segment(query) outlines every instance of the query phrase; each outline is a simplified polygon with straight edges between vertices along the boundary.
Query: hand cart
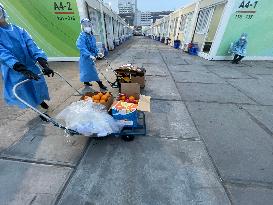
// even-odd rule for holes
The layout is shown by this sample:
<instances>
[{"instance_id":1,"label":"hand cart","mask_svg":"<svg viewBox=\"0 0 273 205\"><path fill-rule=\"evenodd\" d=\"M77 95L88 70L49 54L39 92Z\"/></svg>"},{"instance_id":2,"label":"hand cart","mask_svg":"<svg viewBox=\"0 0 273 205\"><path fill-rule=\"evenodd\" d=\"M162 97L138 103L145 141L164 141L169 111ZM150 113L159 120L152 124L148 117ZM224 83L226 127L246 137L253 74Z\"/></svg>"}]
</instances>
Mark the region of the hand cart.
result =
<instances>
[{"instance_id":1,"label":"hand cart","mask_svg":"<svg viewBox=\"0 0 273 205\"><path fill-rule=\"evenodd\" d=\"M17 93L17 89L24 84L32 80L29 79L23 80L25 81L20 82L13 87L13 93L16 98L22 103L38 114L45 121L53 124L53 126L57 127L65 131L68 135L72 136L77 135L81 135L81 134L74 130L70 129L56 121L55 119L44 113L32 106L20 97ZM115 133L108 135L111 136L120 137L125 141L133 141L135 136L145 136L146 134L146 125L145 116L144 112L139 112L138 124L136 127L132 128L126 127L119 133ZM68 82L62 75L57 72L53 72L60 77L60 79L64 81L82 97L82 93L81 93ZM40 76L44 75L42 73L38 75ZM97 137L95 136L89 136L92 137Z\"/></svg>"}]
</instances>

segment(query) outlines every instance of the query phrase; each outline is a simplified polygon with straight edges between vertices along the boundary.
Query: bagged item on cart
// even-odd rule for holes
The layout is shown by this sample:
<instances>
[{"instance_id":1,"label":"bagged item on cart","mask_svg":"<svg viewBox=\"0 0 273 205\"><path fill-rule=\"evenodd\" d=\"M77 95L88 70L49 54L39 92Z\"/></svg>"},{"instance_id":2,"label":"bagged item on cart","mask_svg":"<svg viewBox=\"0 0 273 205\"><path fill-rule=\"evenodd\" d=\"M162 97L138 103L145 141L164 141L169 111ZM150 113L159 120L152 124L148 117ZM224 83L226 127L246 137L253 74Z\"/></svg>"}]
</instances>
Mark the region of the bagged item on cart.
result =
<instances>
[{"instance_id":1,"label":"bagged item on cart","mask_svg":"<svg viewBox=\"0 0 273 205\"><path fill-rule=\"evenodd\" d=\"M138 67L131 64L126 64L121 66L117 69L115 71L117 75L117 80L118 78L119 83L136 83L140 84L141 88L144 88L145 86L145 79L146 69L142 67Z\"/></svg>"},{"instance_id":2,"label":"bagged item on cart","mask_svg":"<svg viewBox=\"0 0 273 205\"><path fill-rule=\"evenodd\" d=\"M104 105L93 103L91 99L87 101L81 101L75 102L66 108L60 113L58 114L57 119L64 120L67 128L74 130L85 136L89 136L96 135L99 137L103 137L113 133L119 133L123 129L124 125L123 123L116 120L110 115L107 112Z\"/></svg>"},{"instance_id":3,"label":"bagged item on cart","mask_svg":"<svg viewBox=\"0 0 273 205\"><path fill-rule=\"evenodd\" d=\"M116 73L125 77L126 75L143 76L145 75L146 71L146 69L142 67L138 67L131 64L126 64L119 67L119 68L115 70Z\"/></svg>"}]
</instances>

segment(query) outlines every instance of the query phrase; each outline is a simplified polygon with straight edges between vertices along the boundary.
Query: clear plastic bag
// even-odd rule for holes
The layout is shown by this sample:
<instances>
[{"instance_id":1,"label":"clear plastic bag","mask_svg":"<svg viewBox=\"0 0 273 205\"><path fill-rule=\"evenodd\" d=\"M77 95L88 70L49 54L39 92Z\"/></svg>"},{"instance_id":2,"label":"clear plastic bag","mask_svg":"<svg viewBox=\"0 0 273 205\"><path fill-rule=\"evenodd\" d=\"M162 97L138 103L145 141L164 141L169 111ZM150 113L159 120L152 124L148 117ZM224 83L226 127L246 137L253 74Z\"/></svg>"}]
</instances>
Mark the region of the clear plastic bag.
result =
<instances>
[{"instance_id":1,"label":"clear plastic bag","mask_svg":"<svg viewBox=\"0 0 273 205\"><path fill-rule=\"evenodd\" d=\"M233 54L234 43L231 43L230 47L228 51L228 54Z\"/></svg>"},{"instance_id":2,"label":"clear plastic bag","mask_svg":"<svg viewBox=\"0 0 273 205\"><path fill-rule=\"evenodd\" d=\"M120 122L115 120L112 116L108 114L104 106L100 104L91 102L93 100L88 100L86 101L81 101L75 102L70 105L57 115L57 119L62 120L65 122L67 128L74 130L85 136L89 136L96 135L99 137L103 137L113 133L119 133L123 129L124 125Z\"/></svg>"}]
</instances>

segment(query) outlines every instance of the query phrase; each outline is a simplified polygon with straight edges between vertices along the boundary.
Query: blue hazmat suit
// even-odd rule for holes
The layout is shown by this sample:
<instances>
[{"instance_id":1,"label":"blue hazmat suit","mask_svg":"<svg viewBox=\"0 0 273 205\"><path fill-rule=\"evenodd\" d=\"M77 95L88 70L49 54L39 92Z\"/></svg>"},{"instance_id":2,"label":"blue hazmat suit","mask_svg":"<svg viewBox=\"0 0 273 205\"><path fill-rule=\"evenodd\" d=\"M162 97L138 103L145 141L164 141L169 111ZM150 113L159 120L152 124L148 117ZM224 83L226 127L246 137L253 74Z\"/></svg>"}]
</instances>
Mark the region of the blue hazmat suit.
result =
<instances>
[{"instance_id":1,"label":"blue hazmat suit","mask_svg":"<svg viewBox=\"0 0 273 205\"><path fill-rule=\"evenodd\" d=\"M100 81L96 68L94 61L89 57L92 56L96 57L98 53L98 50L96 46L96 41L95 37L91 34L85 32L81 32L77 40L77 47L80 51L80 60L79 64L80 68L80 81L83 82Z\"/></svg>"},{"instance_id":2,"label":"blue hazmat suit","mask_svg":"<svg viewBox=\"0 0 273 205\"><path fill-rule=\"evenodd\" d=\"M245 33L244 32L241 36L241 38L233 44L232 52L235 54L242 56L246 56L246 49L248 44L247 39L247 34Z\"/></svg>"},{"instance_id":3,"label":"blue hazmat suit","mask_svg":"<svg viewBox=\"0 0 273 205\"><path fill-rule=\"evenodd\" d=\"M26 77L21 73L14 70L13 67L15 63L19 63L23 64L26 68L36 74L40 74L41 70L35 65L39 57L47 59L46 55L35 43L29 34L23 29L15 25L9 24L6 26L0 27L0 59L2 78L4 84L3 89L4 99L7 104L17 106L22 109L28 108L22 103L16 99L12 91L14 85L26 79ZM37 81L33 80L29 82L24 84L18 88L17 93L21 98L34 107L36 107L41 104L45 100L50 100L49 96L48 89L44 76L40 76L42 78Z\"/></svg>"}]
</instances>

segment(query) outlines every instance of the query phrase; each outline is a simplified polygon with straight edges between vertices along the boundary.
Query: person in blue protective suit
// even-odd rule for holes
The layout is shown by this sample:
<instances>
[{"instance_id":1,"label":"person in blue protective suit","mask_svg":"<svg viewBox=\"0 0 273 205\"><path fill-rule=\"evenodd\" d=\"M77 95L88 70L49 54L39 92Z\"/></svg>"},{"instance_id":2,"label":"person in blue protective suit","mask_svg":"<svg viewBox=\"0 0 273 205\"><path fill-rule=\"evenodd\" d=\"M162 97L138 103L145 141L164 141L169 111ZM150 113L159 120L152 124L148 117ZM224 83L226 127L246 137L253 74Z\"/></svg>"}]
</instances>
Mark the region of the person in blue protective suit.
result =
<instances>
[{"instance_id":1,"label":"person in blue protective suit","mask_svg":"<svg viewBox=\"0 0 273 205\"><path fill-rule=\"evenodd\" d=\"M99 55L98 50L96 46L96 40L92 32L92 25L90 20L86 18L86 19L81 20L82 31L79 36L76 43L77 47L80 51L80 60L79 64L80 68L80 81L84 83L87 86L92 86L89 82L95 81L97 82L100 88L106 90L107 88L102 82L99 78L98 75L95 64L96 58Z\"/></svg>"},{"instance_id":2,"label":"person in blue protective suit","mask_svg":"<svg viewBox=\"0 0 273 205\"><path fill-rule=\"evenodd\" d=\"M233 44L232 51L234 54L234 58L232 62L233 64L237 64L245 57L246 53L247 44L248 44L247 38L247 34L245 33L243 33L240 38L239 40L238 40Z\"/></svg>"},{"instance_id":3,"label":"person in blue protective suit","mask_svg":"<svg viewBox=\"0 0 273 205\"><path fill-rule=\"evenodd\" d=\"M38 107L40 104L43 109L48 109L48 105L43 101L51 99L49 97L48 88L44 77L37 75L41 73L40 69L36 65L37 61L43 69L42 71L44 75L53 76L54 72L48 66L46 54L37 46L29 34L23 29L15 25L7 23L7 14L3 6L0 3L0 61L3 84L3 93L5 102L10 105L15 105L22 109L28 108L18 100L17 100L12 91L15 84L27 79L31 79L31 81L24 84L18 88L17 93L20 97L33 107Z\"/></svg>"}]
</instances>

